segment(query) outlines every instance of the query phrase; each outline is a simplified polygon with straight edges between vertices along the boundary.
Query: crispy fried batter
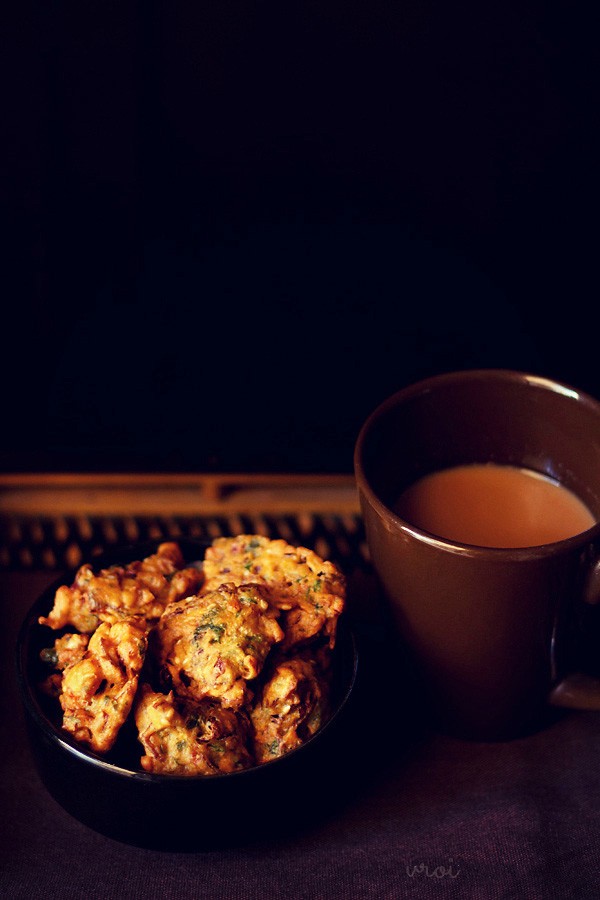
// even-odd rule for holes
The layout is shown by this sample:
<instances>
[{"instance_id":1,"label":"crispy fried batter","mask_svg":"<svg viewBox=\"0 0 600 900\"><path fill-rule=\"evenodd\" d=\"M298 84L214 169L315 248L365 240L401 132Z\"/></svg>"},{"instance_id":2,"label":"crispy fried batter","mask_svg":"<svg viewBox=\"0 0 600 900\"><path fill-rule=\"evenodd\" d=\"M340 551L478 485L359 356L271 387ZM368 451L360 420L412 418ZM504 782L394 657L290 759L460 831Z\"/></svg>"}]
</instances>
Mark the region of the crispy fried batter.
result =
<instances>
[{"instance_id":1,"label":"crispy fried batter","mask_svg":"<svg viewBox=\"0 0 600 900\"><path fill-rule=\"evenodd\" d=\"M93 633L99 622L98 616L91 612L88 594L85 586L92 576L90 566L84 565L78 570L73 584L69 587L65 585L60 586L56 592L52 609L47 617L40 616L38 620L41 625L45 625L55 630L68 626L74 627L81 632L89 634Z\"/></svg>"},{"instance_id":2,"label":"crispy fried batter","mask_svg":"<svg viewBox=\"0 0 600 900\"><path fill-rule=\"evenodd\" d=\"M63 707L63 728L100 755L112 749L124 722L135 723L143 750L140 766L148 772L193 776L233 772L281 757L303 743L320 728L328 714L330 671L338 619L345 607L345 578L338 568L309 549L251 534L218 539L206 550L202 568L187 566L177 543L160 543L155 553L143 559L94 571L91 564L81 565L71 586L62 585L55 593L53 610L38 622L55 630L71 626L79 633L64 633L39 655L54 670L40 687Z\"/></svg>"},{"instance_id":3,"label":"crispy fried batter","mask_svg":"<svg viewBox=\"0 0 600 900\"><path fill-rule=\"evenodd\" d=\"M140 763L145 771L153 773L184 775L208 775L238 771L254 764L247 746L249 735L249 721L245 713L224 708L217 702L210 700L196 702L176 697L172 691L167 695L154 692L146 685L141 685L135 708L135 719L140 741L145 751Z\"/></svg>"},{"instance_id":4,"label":"crispy fried batter","mask_svg":"<svg viewBox=\"0 0 600 900\"><path fill-rule=\"evenodd\" d=\"M231 584L222 584L218 589L168 605L155 630L156 646L160 664L168 673L173 688L179 694L198 700L208 697L219 699L223 706L236 709L246 703L250 695L247 682L258 675L272 646L283 639L283 633L276 619L278 611L269 604L263 587L251 584L237 587Z\"/></svg>"},{"instance_id":5,"label":"crispy fried batter","mask_svg":"<svg viewBox=\"0 0 600 900\"><path fill-rule=\"evenodd\" d=\"M60 671L64 670L68 665L72 665L82 658L89 644L89 634L69 633L57 638L54 642L53 647L42 650L40 654L42 661L51 664L55 668Z\"/></svg>"},{"instance_id":6,"label":"crispy fried batter","mask_svg":"<svg viewBox=\"0 0 600 900\"><path fill-rule=\"evenodd\" d=\"M113 623L131 617L140 617L149 627L157 621L167 604L193 594L199 589L203 575L196 567L186 567L180 548L176 543L167 542L158 546L156 553L127 565L115 565L101 570L95 575L91 565L85 564L80 567L71 586L60 586L56 592L53 608L48 616L39 618L40 623L56 630L71 625L81 632L92 634L100 622Z\"/></svg>"},{"instance_id":7,"label":"crispy fried batter","mask_svg":"<svg viewBox=\"0 0 600 900\"><path fill-rule=\"evenodd\" d=\"M114 623L101 623L91 638L82 658L66 666L63 673L60 701L63 711L63 726L78 741L87 744L98 753L106 753L113 745L120 729L130 712L147 648L146 629L133 619Z\"/></svg>"},{"instance_id":8,"label":"crispy fried batter","mask_svg":"<svg viewBox=\"0 0 600 900\"><path fill-rule=\"evenodd\" d=\"M263 763L283 755L303 743L320 728L326 714L327 696L327 686L315 662L309 658L295 657L279 663L263 687L261 695L251 711L251 719L254 736L254 751L257 763Z\"/></svg>"},{"instance_id":9,"label":"crispy fried batter","mask_svg":"<svg viewBox=\"0 0 600 900\"><path fill-rule=\"evenodd\" d=\"M89 642L89 634L70 633L57 638L52 647L44 648L40 653L41 660L47 664L52 666L56 671L51 674L40 684L40 688L46 695L56 698L60 696L62 689L62 672L67 666L72 665L82 659Z\"/></svg>"},{"instance_id":10,"label":"crispy fried batter","mask_svg":"<svg viewBox=\"0 0 600 900\"><path fill-rule=\"evenodd\" d=\"M271 540L261 535L240 535L236 537L219 537L207 548L203 565L205 577L204 591L213 590L223 583L245 584L251 582L265 585L272 605L283 611L281 622L285 635L282 647L286 649L310 641L318 636L324 636L332 649L334 645L337 621L345 605L346 586L343 574L332 562L324 560L309 548L292 546L281 539Z\"/></svg>"}]
</instances>

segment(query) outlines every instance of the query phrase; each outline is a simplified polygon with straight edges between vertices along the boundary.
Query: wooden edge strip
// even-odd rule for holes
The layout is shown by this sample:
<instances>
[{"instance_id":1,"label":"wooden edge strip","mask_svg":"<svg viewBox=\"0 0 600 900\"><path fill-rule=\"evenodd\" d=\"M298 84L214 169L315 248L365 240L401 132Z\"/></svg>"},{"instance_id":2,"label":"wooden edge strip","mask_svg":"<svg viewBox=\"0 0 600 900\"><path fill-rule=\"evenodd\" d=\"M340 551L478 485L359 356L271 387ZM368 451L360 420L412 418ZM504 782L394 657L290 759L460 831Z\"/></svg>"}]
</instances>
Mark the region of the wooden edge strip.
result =
<instances>
[{"instance_id":1,"label":"wooden edge strip","mask_svg":"<svg viewBox=\"0 0 600 900\"><path fill-rule=\"evenodd\" d=\"M0 515L9 516L53 515L212 515L219 514L268 512L293 514L303 511L342 513L359 513L357 492L353 476L345 474L292 474L136 473L88 473L82 474L52 473L0 474Z\"/></svg>"}]
</instances>

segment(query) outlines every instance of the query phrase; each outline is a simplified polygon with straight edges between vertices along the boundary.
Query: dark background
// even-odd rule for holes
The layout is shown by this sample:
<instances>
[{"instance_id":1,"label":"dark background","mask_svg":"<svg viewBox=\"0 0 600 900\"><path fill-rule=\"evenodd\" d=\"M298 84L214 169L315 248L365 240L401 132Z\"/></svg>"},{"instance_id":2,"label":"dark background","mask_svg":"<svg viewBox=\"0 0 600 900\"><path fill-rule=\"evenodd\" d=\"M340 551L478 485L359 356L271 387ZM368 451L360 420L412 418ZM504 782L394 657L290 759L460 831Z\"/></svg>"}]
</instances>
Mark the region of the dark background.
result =
<instances>
[{"instance_id":1,"label":"dark background","mask_svg":"<svg viewBox=\"0 0 600 900\"><path fill-rule=\"evenodd\" d=\"M535 371L600 396L598 344L595 25L578 6L564 3L322 2L120 2L17 5L5 33L2 208L6 217L2 359L4 423L0 462L4 471L101 469L351 471L353 442L364 418L385 396L413 380L451 369L496 366Z\"/></svg>"}]
</instances>

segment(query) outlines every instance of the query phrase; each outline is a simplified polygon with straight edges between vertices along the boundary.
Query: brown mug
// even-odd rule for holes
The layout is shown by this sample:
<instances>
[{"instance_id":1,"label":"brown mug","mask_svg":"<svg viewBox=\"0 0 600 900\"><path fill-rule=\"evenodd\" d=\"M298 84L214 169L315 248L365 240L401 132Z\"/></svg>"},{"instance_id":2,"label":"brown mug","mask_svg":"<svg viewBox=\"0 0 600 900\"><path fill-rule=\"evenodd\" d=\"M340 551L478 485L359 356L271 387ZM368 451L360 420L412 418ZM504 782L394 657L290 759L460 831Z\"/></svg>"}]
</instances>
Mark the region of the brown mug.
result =
<instances>
[{"instance_id":1,"label":"brown mug","mask_svg":"<svg viewBox=\"0 0 600 900\"><path fill-rule=\"evenodd\" d=\"M572 387L537 375L502 369L458 371L437 375L400 390L375 409L362 426L355 445L354 468L370 557L401 642L413 664L434 727L460 737L479 740L502 740L520 736L544 726L558 706L600 710L600 673L593 670L600 643L596 641L600 596L600 401ZM580 497L597 522L581 533L552 543L512 549L463 544L434 535L404 520L392 509L403 490L428 473L460 465L487 462L520 467L548 475Z\"/></svg>"}]
</instances>

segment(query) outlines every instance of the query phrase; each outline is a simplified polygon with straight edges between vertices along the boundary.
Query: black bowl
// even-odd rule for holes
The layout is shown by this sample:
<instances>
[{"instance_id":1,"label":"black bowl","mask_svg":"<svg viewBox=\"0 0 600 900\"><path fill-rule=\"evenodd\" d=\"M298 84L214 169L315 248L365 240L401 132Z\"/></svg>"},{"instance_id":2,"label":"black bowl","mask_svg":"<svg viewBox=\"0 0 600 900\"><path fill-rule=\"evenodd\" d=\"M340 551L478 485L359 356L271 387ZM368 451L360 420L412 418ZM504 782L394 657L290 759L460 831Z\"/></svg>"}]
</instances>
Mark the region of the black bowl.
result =
<instances>
[{"instance_id":1,"label":"black bowl","mask_svg":"<svg viewBox=\"0 0 600 900\"><path fill-rule=\"evenodd\" d=\"M40 659L40 651L57 637L46 627L38 624L38 616L49 614L57 587L73 582L75 569L48 586L29 611L22 624L17 641L17 676L30 744L37 771L50 795L70 814L94 830L121 842L154 849L190 851L244 844L280 836L304 827L333 812L345 797L354 764L351 760L351 710L358 669L357 643L344 615L340 617L334 654L331 715L319 731L302 746L271 762L235 773L210 776L155 775L144 772L130 752L136 737L128 734L105 759L74 741L60 725L60 708L38 688L49 669ZM143 558L157 549L158 542L124 546L89 560L97 567ZM202 560L207 543L178 539L187 563Z\"/></svg>"}]
</instances>

